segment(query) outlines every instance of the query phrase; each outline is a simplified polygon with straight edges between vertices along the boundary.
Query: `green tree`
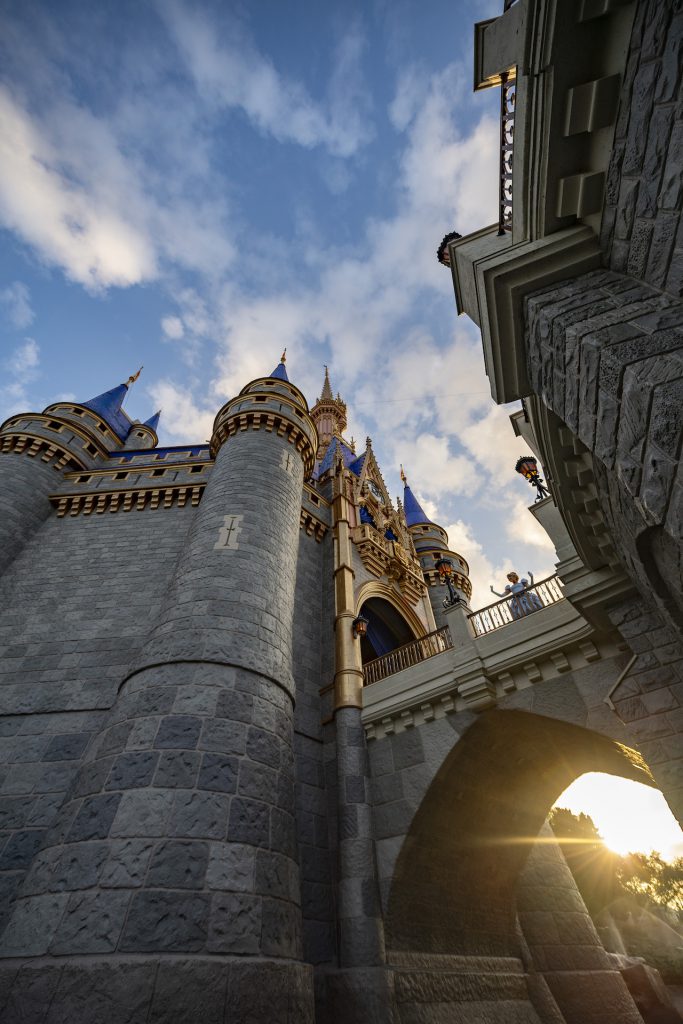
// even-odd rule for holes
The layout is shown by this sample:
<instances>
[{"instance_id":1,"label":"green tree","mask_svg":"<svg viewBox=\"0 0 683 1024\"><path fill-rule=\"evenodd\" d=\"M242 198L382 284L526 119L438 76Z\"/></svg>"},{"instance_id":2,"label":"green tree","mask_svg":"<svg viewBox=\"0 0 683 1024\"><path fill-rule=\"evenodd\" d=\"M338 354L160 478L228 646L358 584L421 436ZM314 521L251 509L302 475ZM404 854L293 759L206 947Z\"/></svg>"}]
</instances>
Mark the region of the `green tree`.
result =
<instances>
[{"instance_id":1,"label":"green tree","mask_svg":"<svg viewBox=\"0 0 683 1024\"><path fill-rule=\"evenodd\" d=\"M683 858L678 858L672 862L666 862L657 851L649 854L639 853L631 853L622 859L617 871L619 882L624 890L636 896L642 901L683 911Z\"/></svg>"}]
</instances>

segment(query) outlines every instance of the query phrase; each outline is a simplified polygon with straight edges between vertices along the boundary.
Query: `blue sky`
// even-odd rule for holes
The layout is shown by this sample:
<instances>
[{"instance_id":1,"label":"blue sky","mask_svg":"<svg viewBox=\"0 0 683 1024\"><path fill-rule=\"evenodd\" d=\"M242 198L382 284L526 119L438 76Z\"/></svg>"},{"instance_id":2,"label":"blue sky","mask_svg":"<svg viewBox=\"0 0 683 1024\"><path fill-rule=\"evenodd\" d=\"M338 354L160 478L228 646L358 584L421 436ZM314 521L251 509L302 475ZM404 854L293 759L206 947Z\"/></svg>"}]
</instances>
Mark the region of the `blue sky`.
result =
<instances>
[{"instance_id":1,"label":"blue sky","mask_svg":"<svg viewBox=\"0 0 683 1024\"><path fill-rule=\"evenodd\" d=\"M167 445L207 439L215 412L250 379L271 371L286 345L290 376L314 402L321 388L324 363L350 409L349 432L361 443L370 435L391 494L400 494L399 465L402 461L412 486L472 567L475 607L489 603L489 582L500 586L509 567L543 576L552 571L552 546L525 508L533 493L513 469L524 448L511 432L507 410L492 405L476 327L455 313L450 274L435 261L435 249L447 229L466 233L496 220L497 92L472 93L472 23L499 13L499 1L291 3L131 2L3 2L0 29L0 331L3 373L0 388L0 418L68 396L82 401L123 381L143 363L145 371L127 399L128 413L143 420L161 405L160 442Z\"/></svg>"}]
</instances>

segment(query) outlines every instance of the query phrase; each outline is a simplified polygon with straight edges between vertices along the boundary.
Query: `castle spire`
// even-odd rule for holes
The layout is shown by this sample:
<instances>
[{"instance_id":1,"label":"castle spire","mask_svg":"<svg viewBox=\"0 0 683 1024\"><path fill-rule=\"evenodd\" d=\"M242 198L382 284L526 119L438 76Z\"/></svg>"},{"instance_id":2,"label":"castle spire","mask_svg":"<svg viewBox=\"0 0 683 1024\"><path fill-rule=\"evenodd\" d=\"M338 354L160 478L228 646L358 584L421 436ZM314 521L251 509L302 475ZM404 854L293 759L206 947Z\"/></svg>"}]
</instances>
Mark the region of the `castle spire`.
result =
<instances>
[{"instance_id":1,"label":"castle spire","mask_svg":"<svg viewBox=\"0 0 683 1024\"><path fill-rule=\"evenodd\" d=\"M128 383L123 383L82 403L83 407L91 410L99 416L121 440L125 440L131 426L131 421L122 408L122 404L128 391Z\"/></svg>"},{"instance_id":2,"label":"castle spire","mask_svg":"<svg viewBox=\"0 0 683 1024\"><path fill-rule=\"evenodd\" d=\"M153 414L148 420L144 421L144 425L149 427L156 432L158 425L161 412L161 408Z\"/></svg>"},{"instance_id":3,"label":"castle spire","mask_svg":"<svg viewBox=\"0 0 683 1024\"><path fill-rule=\"evenodd\" d=\"M404 483L404 497L403 502L406 520L408 527L421 523L427 524L432 522L426 514L409 486L402 464L400 469L402 482Z\"/></svg>"},{"instance_id":4,"label":"castle spire","mask_svg":"<svg viewBox=\"0 0 683 1024\"><path fill-rule=\"evenodd\" d=\"M279 363L270 376L274 378L286 381L289 381L285 365L286 361L286 347L283 352Z\"/></svg>"},{"instance_id":5,"label":"castle spire","mask_svg":"<svg viewBox=\"0 0 683 1024\"><path fill-rule=\"evenodd\" d=\"M334 402L334 397L329 378L329 374L327 365L325 365L325 374L323 386L320 398L320 402L325 401Z\"/></svg>"},{"instance_id":6,"label":"castle spire","mask_svg":"<svg viewBox=\"0 0 683 1024\"><path fill-rule=\"evenodd\" d=\"M334 437L341 437L347 425L346 412L346 405L339 396L334 397L329 377L329 371L326 364L322 390L319 398L311 410L311 414L317 428L319 437L319 445L317 457L320 462L323 458Z\"/></svg>"}]
</instances>

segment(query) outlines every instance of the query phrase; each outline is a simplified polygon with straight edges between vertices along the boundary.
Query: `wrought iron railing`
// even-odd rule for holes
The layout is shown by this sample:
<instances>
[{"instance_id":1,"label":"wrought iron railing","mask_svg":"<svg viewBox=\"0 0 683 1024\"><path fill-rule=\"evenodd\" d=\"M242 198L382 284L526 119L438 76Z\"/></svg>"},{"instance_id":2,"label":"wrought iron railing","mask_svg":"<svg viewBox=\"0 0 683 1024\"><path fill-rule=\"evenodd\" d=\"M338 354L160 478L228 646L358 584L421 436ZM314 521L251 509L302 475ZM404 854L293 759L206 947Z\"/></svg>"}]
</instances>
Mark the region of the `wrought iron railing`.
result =
<instances>
[{"instance_id":1,"label":"wrought iron railing","mask_svg":"<svg viewBox=\"0 0 683 1024\"><path fill-rule=\"evenodd\" d=\"M516 91L516 72L512 70L501 74L500 146L499 191L499 236L512 231L513 219L513 158Z\"/></svg>"},{"instance_id":2,"label":"wrought iron railing","mask_svg":"<svg viewBox=\"0 0 683 1024\"><path fill-rule=\"evenodd\" d=\"M521 595L511 595L500 600L491 605L470 614L469 618L476 636L482 636L521 618L564 599L558 577L555 575L525 589Z\"/></svg>"},{"instance_id":3,"label":"wrought iron railing","mask_svg":"<svg viewBox=\"0 0 683 1024\"><path fill-rule=\"evenodd\" d=\"M364 669L364 685L368 685L388 676L419 663L452 648L453 644L448 627L443 627L427 635L393 650L387 654L365 664Z\"/></svg>"}]
</instances>

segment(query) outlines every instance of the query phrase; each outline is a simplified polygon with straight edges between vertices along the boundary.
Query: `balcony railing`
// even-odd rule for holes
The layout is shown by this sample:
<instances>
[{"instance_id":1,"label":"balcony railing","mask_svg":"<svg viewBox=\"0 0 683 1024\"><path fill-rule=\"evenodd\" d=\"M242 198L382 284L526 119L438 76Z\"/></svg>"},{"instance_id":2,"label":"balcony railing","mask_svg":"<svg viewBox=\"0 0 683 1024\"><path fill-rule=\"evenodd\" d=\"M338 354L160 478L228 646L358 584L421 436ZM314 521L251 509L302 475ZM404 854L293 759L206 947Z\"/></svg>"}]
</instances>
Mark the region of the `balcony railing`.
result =
<instances>
[{"instance_id":1,"label":"balcony railing","mask_svg":"<svg viewBox=\"0 0 683 1024\"><path fill-rule=\"evenodd\" d=\"M527 587L522 595L511 595L469 615L475 636L482 636L521 618L564 599L557 575L547 578L531 587Z\"/></svg>"},{"instance_id":2,"label":"balcony railing","mask_svg":"<svg viewBox=\"0 0 683 1024\"><path fill-rule=\"evenodd\" d=\"M452 648L453 644L448 627L443 627L423 637L397 648L385 655L365 664L364 669L364 685L368 685L402 670L410 667Z\"/></svg>"},{"instance_id":3,"label":"balcony railing","mask_svg":"<svg viewBox=\"0 0 683 1024\"><path fill-rule=\"evenodd\" d=\"M500 147L499 190L499 236L512 231L513 221L513 157L516 90L516 73L514 69L501 75Z\"/></svg>"}]
</instances>

